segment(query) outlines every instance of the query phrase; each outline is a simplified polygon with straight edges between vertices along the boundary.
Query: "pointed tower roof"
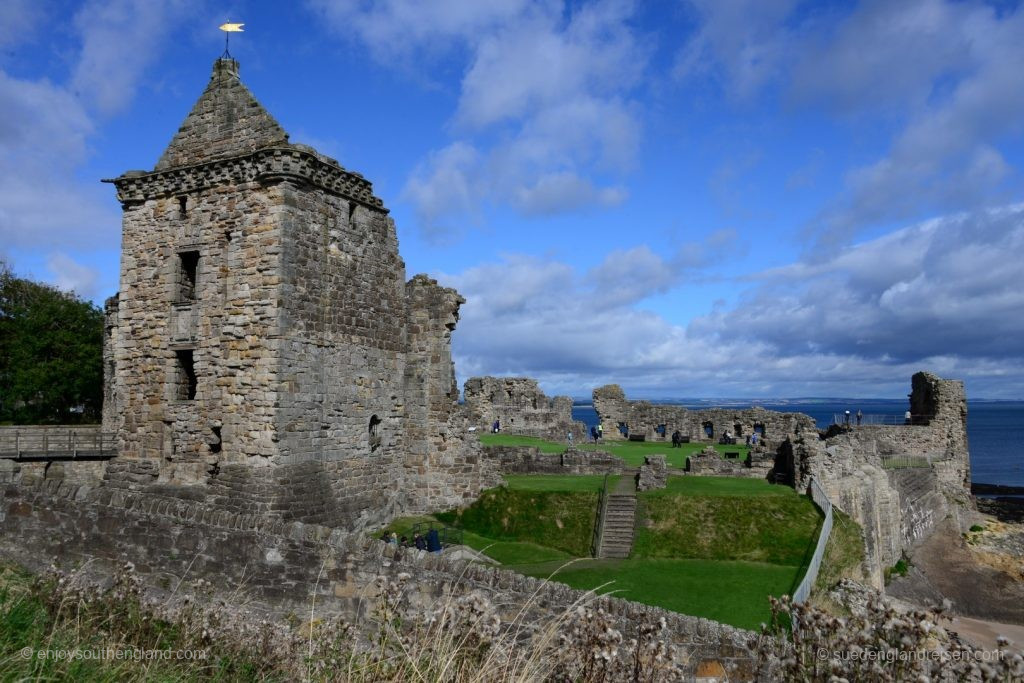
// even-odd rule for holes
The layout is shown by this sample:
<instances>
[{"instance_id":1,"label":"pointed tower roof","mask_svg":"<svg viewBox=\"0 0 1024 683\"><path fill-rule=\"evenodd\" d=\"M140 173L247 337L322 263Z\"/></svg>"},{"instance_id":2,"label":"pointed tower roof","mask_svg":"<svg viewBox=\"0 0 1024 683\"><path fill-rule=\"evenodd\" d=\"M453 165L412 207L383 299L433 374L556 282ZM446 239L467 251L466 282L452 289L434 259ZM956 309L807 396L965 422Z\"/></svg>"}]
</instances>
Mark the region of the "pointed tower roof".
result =
<instances>
[{"instance_id":1,"label":"pointed tower roof","mask_svg":"<svg viewBox=\"0 0 1024 683\"><path fill-rule=\"evenodd\" d=\"M235 59L221 58L215 61L210 82L173 138L156 165L155 170L160 171L175 167L187 166L250 153L262 148L288 144L288 135L273 117L264 109L239 79L239 64Z\"/></svg>"}]
</instances>

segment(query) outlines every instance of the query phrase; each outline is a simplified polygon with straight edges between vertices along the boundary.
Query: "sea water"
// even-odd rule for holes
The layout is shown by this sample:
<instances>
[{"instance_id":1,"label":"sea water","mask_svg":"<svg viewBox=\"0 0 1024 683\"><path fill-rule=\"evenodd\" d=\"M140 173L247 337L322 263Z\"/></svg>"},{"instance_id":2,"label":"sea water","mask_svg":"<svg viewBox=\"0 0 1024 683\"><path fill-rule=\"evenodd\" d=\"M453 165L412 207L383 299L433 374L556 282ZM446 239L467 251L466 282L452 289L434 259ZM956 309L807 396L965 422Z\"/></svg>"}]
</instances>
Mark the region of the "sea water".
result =
<instances>
[{"instance_id":1,"label":"sea water","mask_svg":"<svg viewBox=\"0 0 1024 683\"><path fill-rule=\"evenodd\" d=\"M1024 401L968 401L968 436L971 464L971 481L977 483L1024 487ZM827 428L836 415L841 415L848 409L854 416L858 410L867 415L884 415L898 423L906 410L907 400L861 399L833 399L823 400L794 399L759 402L756 405L772 410L804 413L815 419L819 428ZM749 401L715 401L683 399L676 401L664 401L694 409L700 409L716 407L742 409L754 405ZM586 423L588 428L597 424L597 415L592 405L580 402L573 407L573 418Z\"/></svg>"}]
</instances>

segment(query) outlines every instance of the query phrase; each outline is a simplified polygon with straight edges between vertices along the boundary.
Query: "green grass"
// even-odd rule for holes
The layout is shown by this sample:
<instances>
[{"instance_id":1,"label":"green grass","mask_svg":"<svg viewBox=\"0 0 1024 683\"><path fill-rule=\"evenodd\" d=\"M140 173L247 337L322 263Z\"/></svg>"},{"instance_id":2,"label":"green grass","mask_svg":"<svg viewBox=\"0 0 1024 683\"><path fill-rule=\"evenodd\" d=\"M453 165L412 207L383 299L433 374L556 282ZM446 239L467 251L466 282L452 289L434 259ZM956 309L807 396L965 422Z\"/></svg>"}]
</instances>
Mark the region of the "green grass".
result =
<instances>
[{"instance_id":1,"label":"green grass","mask_svg":"<svg viewBox=\"0 0 1024 683\"><path fill-rule=\"evenodd\" d=\"M497 540L464 529L462 533L463 544L484 554L502 564L522 564L548 562L564 562L574 557L567 552L528 541L519 541ZM428 523L438 526L446 523L433 516L413 516L394 519L386 528L375 534L378 538L384 533L394 532L400 537L405 536L411 539L413 535L412 528L419 523Z\"/></svg>"},{"instance_id":2,"label":"green grass","mask_svg":"<svg viewBox=\"0 0 1024 683\"><path fill-rule=\"evenodd\" d=\"M605 479L605 475L505 475L504 477L510 490L548 492L554 491L565 492L596 492L601 490ZM621 478L617 475L608 476L609 489Z\"/></svg>"},{"instance_id":3,"label":"green grass","mask_svg":"<svg viewBox=\"0 0 1024 683\"><path fill-rule=\"evenodd\" d=\"M833 527L825 549L822 562L814 588L819 593L823 593L844 578L863 580L864 546L861 527L846 514L833 507Z\"/></svg>"},{"instance_id":4,"label":"green grass","mask_svg":"<svg viewBox=\"0 0 1024 683\"><path fill-rule=\"evenodd\" d=\"M809 499L786 487L774 486L759 480L700 477L672 477L666 489L639 494L640 516L644 521L637 530L632 558L688 558L712 560L741 560L799 567L807 562L813 550L822 520L821 514Z\"/></svg>"},{"instance_id":5,"label":"green grass","mask_svg":"<svg viewBox=\"0 0 1024 683\"><path fill-rule=\"evenodd\" d=\"M638 442L607 440L602 444L586 443L578 444L577 449L588 451L598 450L608 452L621 458L630 466L641 466L646 455L663 454L670 466L683 468L687 457L705 448L709 443L692 443L684 444L679 448L672 448L670 442ZM543 453L556 454L563 453L567 448L567 443L547 441L537 438L507 434L480 434L480 440L486 446L497 445L538 447ZM740 460L746 459L749 449L744 445L729 445L713 444L718 453L740 452Z\"/></svg>"},{"instance_id":6,"label":"green grass","mask_svg":"<svg viewBox=\"0 0 1024 683\"><path fill-rule=\"evenodd\" d=\"M773 485L762 479L729 477L701 476L669 476L666 488L649 491L641 494L645 498L683 495L687 496L724 497L730 496L747 498L752 497L779 497L788 498L799 497L792 488L781 485Z\"/></svg>"},{"instance_id":7,"label":"green grass","mask_svg":"<svg viewBox=\"0 0 1024 683\"><path fill-rule=\"evenodd\" d=\"M500 487L483 492L478 500L467 508L436 514L437 518L447 524L465 529L486 538L502 541L516 541L540 544L577 556L589 555L593 532L598 494L596 486L589 490L537 490Z\"/></svg>"},{"instance_id":8,"label":"green grass","mask_svg":"<svg viewBox=\"0 0 1024 683\"><path fill-rule=\"evenodd\" d=\"M618 597L660 607L681 613L704 617L743 628L755 629L770 616L768 595L778 596L792 591L802 574L799 567L748 562L681 559L631 559L619 560L582 561L559 570L553 579L579 589L591 590L608 583L598 593L611 592ZM536 565L517 568L524 573L539 577L546 577L557 568L550 565Z\"/></svg>"}]
</instances>

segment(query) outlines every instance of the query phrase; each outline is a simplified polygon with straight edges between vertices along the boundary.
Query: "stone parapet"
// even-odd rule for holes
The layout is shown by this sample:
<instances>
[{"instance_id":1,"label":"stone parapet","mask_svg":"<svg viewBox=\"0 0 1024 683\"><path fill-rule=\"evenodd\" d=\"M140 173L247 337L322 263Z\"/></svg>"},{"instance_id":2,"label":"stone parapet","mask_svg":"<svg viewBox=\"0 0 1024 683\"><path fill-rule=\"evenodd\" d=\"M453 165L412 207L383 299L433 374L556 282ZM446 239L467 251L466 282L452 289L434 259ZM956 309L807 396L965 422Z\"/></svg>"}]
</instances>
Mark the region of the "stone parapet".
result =
<instances>
[{"instance_id":1,"label":"stone parapet","mask_svg":"<svg viewBox=\"0 0 1024 683\"><path fill-rule=\"evenodd\" d=\"M377 211L387 213L382 200L373 195L372 184L361 175L324 160L317 153L289 145L261 149L249 154L221 159L192 166L176 167L149 173L134 172L103 181L116 185L118 201L126 205L144 202L148 200L188 194L225 184L257 182L263 183L283 179L290 179L303 182Z\"/></svg>"}]
</instances>

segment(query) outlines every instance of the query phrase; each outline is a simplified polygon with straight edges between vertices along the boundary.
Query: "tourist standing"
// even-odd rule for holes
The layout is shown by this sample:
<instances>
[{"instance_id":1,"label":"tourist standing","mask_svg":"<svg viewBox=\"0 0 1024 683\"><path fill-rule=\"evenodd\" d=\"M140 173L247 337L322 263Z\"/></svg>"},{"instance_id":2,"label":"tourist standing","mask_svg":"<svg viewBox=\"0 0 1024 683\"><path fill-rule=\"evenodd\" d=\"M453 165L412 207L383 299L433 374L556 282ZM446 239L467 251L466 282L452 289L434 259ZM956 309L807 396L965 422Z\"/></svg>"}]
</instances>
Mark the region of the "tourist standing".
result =
<instances>
[{"instance_id":1,"label":"tourist standing","mask_svg":"<svg viewBox=\"0 0 1024 683\"><path fill-rule=\"evenodd\" d=\"M857 427L861 425L863 415L861 410L859 408L856 414L856 421Z\"/></svg>"}]
</instances>

